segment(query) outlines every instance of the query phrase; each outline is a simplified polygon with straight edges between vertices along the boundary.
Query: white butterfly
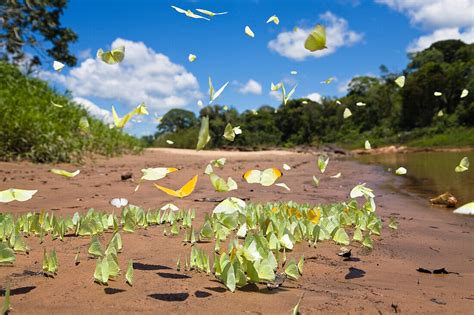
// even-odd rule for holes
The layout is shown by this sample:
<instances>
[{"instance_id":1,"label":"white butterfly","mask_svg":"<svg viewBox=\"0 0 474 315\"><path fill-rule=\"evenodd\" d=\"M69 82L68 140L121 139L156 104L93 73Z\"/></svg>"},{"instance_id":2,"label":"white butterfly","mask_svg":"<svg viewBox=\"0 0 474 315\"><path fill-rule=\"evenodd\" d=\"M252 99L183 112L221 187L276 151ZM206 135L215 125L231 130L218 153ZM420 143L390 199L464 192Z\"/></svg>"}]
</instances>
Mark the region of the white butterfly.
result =
<instances>
[{"instance_id":1,"label":"white butterfly","mask_svg":"<svg viewBox=\"0 0 474 315\"><path fill-rule=\"evenodd\" d=\"M127 205L128 205L128 200L124 198L115 198L110 201L110 203L111 205L116 207L119 208L123 207Z\"/></svg>"}]
</instances>

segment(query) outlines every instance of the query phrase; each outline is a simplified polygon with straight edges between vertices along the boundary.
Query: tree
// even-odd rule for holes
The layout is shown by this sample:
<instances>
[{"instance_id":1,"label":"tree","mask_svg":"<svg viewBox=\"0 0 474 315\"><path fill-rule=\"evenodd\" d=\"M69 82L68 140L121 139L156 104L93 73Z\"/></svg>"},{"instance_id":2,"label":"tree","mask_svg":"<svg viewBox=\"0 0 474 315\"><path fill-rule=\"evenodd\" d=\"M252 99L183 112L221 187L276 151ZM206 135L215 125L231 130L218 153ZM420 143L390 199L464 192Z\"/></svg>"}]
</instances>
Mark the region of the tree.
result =
<instances>
[{"instance_id":1,"label":"tree","mask_svg":"<svg viewBox=\"0 0 474 315\"><path fill-rule=\"evenodd\" d=\"M157 130L156 136L166 133L173 133L181 130L190 128L196 125L198 121L194 113L190 111L181 109L172 109L165 114L162 118L160 123L157 127L158 131Z\"/></svg>"},{"instance_id":2,"label":"tree","mask_svg":"<svg viewBox=\"0 0 474 315\"><path fill-rule=\"evenodd\" d=\"M0 58L4 60L10 60L14 63L24 62L28 54L32 54L32 58L28 62L29 67L42 64L41 60L47 56L71 66L75 65L77 61L76 57L69 51L69 44L77 41L78 37L76 33L69 28L61 27L60 18L67 4L67 0L1 0L0 5Z\"/></svg>"}]
</instances>

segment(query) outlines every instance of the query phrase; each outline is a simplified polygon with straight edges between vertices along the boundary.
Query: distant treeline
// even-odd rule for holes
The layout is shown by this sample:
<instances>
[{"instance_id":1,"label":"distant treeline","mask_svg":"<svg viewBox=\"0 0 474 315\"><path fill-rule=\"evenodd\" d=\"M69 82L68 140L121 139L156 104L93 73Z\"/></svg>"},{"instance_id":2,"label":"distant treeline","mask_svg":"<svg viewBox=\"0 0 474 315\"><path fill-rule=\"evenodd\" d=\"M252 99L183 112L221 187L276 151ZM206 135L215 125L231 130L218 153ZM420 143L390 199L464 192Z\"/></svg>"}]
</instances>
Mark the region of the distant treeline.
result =
<instances>
[{"instance_id":1,"label":"distant treeline","mask_svg":"<svg viewBox=\"0 0 474 315\"><path fill-rule=\"evenodd\" d=\"M308 99L294 99L276 109L270 106L262 106L255 112L249 110L239 113L233 108L224 111L223 106L215 105L202 108L198 116L210 116L210 130L212 138L206 148L218 148L228 146L258 148L278 146L291 147L297 145L318 145L324 143L337 143L351 147L362 146L366 139L377 145L384 145L394 143L411 143L421 145L474 145L474 44L468 45L458 40L447 40L434 43L426 50L409 56L410 61L403 73L390 73L384 65L380 66L381 77L364 76L354 77L349 84L347 96L339 98L324 98L318 103ZM150 146L169 146L165 140L174 140L174 147L187 148L195 148L200 121L193 112L180 109L173 109L164 115L154 136L144 137ZM222 137L225 126L229 122L234 126L241 126L243 133L235 138L235 142L229 142ZM406 77L405 87L401 88L394 83L395 79L402 75ZM354 114L349 118L343 119L343 111L347 106ZM460 98L463 88L471 91L465 98ZM359 102L363 102L367 106L355 106ZM435 96L433 92L441 92L442 96ZM421 140L430 138L434 141Z\"/></svg>"}]
</instances>

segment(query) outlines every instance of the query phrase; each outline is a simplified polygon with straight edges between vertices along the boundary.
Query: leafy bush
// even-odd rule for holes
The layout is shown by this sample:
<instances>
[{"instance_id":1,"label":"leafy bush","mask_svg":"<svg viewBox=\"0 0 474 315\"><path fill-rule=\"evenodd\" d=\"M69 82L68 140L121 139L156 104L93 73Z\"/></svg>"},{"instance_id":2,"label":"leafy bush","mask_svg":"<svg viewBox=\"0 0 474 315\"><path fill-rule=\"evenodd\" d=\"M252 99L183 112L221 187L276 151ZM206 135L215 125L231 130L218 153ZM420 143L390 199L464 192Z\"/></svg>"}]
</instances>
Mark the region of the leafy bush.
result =
<instances>
[{"instance_id":1,"label":"leafy bush","mask_svg":"<svg viewBox=\"0 0 474 315\"><path fill-rule=\"evenodd\" d=\"M142 145L139 140L116 129L111 129L101 121L90 116L85 109L72 101L69 95L61 95L48 86L46 82L23 75L17 67L0 61L0 160L27 159L37 162L68 162L79 161L87 154L99 154L109 156L140 150ZM85 133L79 128L79 122L82 117L87 117L90 127L89 132ZM51 101L65 106L60 108L51 105Z\"/></svg>"}]
</instances>

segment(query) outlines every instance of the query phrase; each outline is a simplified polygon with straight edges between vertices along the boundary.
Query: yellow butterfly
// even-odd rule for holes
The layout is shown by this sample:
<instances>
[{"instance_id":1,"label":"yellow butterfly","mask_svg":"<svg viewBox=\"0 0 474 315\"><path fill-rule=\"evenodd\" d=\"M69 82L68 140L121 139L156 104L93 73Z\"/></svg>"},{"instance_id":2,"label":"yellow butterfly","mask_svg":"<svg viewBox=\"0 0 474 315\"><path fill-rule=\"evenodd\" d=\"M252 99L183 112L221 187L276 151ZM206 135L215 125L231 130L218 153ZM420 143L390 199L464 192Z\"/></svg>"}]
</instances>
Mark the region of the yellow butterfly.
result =
<instances>
[{"instance_id":1,"label":"yellow butterfly","mask_svg":"<svg viewBox=\"0 0 474 315\"><path fill-rule=\"evenodd\" d=\"M0 191L0 202L7 203L15 200L20 202L29 200L38 191L36 190L25 190L19 189L12 188L2 191Z\"/></svg>"},{"instance_id":2,"label":"yellow butterfly","mask_svg":"<svg viewBox=\"0 0 474 315\"><path fill-rule=\"evenodd\" d=\"M120 46L115 48L110 51L105 52L101 49L98 50L96 56L100 59L106 63L111 65L119 63L123 61L125 52L125 46Z\"/></svg>"},{"instance_id":3,"label":"yellow butterfly","mask_svg":"<svg viewBox=\"0 0 474 315\"><path fill-rule=\"evenodd\" d=\"M198 179L198 175L195 175L194 177L179 189L178 190L174 190L155 184L155 187L159 189L169 195L174 197L183 198L191 194L195 188Z\"/></svg>"},{"instance_id":4,"label":"yellow butterfly","mask_svg":"<svg viewBox=\"0 0 474 315\"><path fill-rule=\"evenodd\" d=\"M61 175L65 177L71 178L74 177L80 173L80 170L76 170L75 172L70 172L60 169L51 169L51 172L54 174Z\"/></svg>"},{"instance_id":5,"label":"yellow butterfly","mask_svg":"<svg viewBox=\"0 0 474 315\"><path fill-rule=\"evenodd\" d=\"M319 220L321 216L321 212L320 212L319 208L314 208L308 211L308 220L312 222L314 224L318 224Z\"/></svg>"},{"instance_id":6,"label":"yellow butterfly","mask_svg":"<svg viewBox=\"0 0 474 315\"><path fill-rule=\"evenodd\" d=\"M209 19L207 18L194 13L190 10L185 10L175 6L170 6L178 12L184 14L188 17L198 19L203 19L209 21Z\"/></svg>"},{"instance_id":7,"label":"yellow butterfly","mask_svg":"<svg viewBox=\"0 0 474 315\"><path fill-rule=\"evenodd\" d=\"M120 129L124 128L124 127L131 118L136 115L147 115L149 114L144 103L139 104L134 110L128 113L123 117L121 119L118 115L113 105L112 108L112 113L115 127Z\"/></svg>"},{"instance_id":8,"label":"yellow butterfly","mask_svg":"<svg viewBox=\"0 0 474 315\"><path fill-rule=\"evenodd\" d=\"M279 18L275 15L272 15L271 18L270 16L266 22L267 23L273 22L274 24L278 25L280 21L279 22Z\"/></svg>"},{"instance_id":9,"label":"yellow butterfly","mask_svg":"<svg viewBox=\"0 0 474 315\"><path fill-rule=\"evenodd\" d=\"M247 182L248 183L258 183L262 185L263 186L271 186L278 178L282 176L282 172L279 169L275 168L268 168L263 171L257 170L250 170L244 173L243 177Z\"/></svg>"}]
</instances>

